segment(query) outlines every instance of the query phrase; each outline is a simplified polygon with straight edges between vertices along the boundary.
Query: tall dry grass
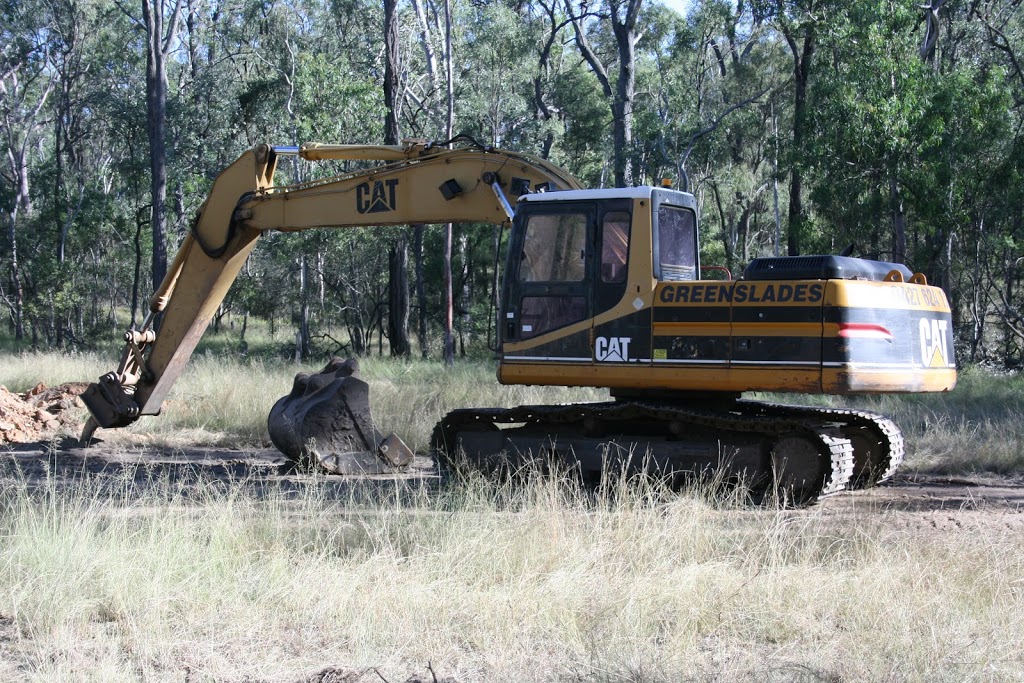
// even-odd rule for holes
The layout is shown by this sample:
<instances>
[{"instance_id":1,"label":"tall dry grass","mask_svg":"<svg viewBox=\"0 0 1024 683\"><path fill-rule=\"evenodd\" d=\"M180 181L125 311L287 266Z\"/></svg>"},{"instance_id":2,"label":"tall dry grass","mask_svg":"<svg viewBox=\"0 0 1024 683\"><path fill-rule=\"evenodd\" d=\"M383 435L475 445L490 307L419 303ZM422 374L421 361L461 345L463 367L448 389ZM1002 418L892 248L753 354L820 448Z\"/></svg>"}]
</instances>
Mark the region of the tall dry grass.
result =
<instances>
[{"instance_id":1,"label":"tall dry grass","mask_svg":"<svg viewBox=\"0 0 1024 683\"><path fill-rule=\"evenodd\" d=\"M957 388L952 393L845 397L790 395L767 395L769 400L867 408L893 417L908 439L908 457L903 472L961 474L978 473L1017 474L1024 469L1024 377L970 368L961 372ZM204 353L196 354L172 390L159 417L145 417L127 430L101 432L101 436L114 444L146 444L169 447L216 445L246 448L269 445L265 420L274 402L289 392L295 373L319 371L322 363L301 366L275 359L250 359ZM447 370L438 362L369 358L361 360L363 378L371 385L371 410L381 432L393 431L420 453L427 449L433 427L443 415L454 408L608 400L606 390L497 385L492 363L466 360ZM42 381L50 385L66 381L91 381L113 367L113 359L97 355L22 354L5 356L0 364L0 384L21 391Z\"/></svg>"},{"instance_id":2,"label":"tall dry grass","mask_svg":"<svg viewBox=\"0 0 1024 683\"><path fill-rule=\"evenodd\" d=\"M296 681L328 665L367 671L362 680L403 681L415 673L430 681L426 667L459 681L923 681L1018 680L1024 665L1024 538L1008 529L940 534L896 526L888 516L867 510L839 519L825 512L748 511L698 494L666 493L654 482L637 482L596 496L549 477L515 488L470 480L438 494L416 484L385 485L372 496L338 497L327 481L313 484L300 495L254 482L151 482L142 491L126 477L118 488L86 477L75 490L7 484L0 498L0 623L9 626L0 644L0 677L25 680Z\"/></svg>"},{"instance_id":3,"label":"tall dry grass","mask_svg":"<svg viewBox=\"0 0 1024 683\"><path fill-rule=\"evenodd\" d=\"M269 445L265 421L275 401L289 393L296 373L320 371L325 362L298 365L278 359L251 358L200 353L195 354L165 401L160 417L144 417L126 430L103 430L98 435L114 444L141 443L175 448L190 445L217 445L243 448ZM446 370L440 362L367 358L360 360L362 378L370 384L371 409L379 429L385 433L394 431L415 450L426 451L434 425L451 409L470 406L503 406L607 399L607 391L554 387L498 386L493 364L468 360ZM92 381L115 367L117 359L91 354L69 355L32 353L7 356L0 365L0 383L13 391L24 391L41 381L51 386L66 381Z\"/></svg>"},{"instance_id":4,"label":"tall dry grass","mask_svg":"<svg viewBox=\"0 0 1024 683\"><path fill-rule=\"evenodd\" d=\"M292 681L330 665L366 672L361 680L432 680L426 667L459 681L850 681L1021 680L1024 635L1024 541L1018 524L962 514L941 533L919 516L853 504L840 514L826 506L806 511L748 510L703 491L673 492L644 479L592 493L558 478L533 478L518 487L472 478L439 490L433 484L392 481L342 488L327 478L286 485L264 480L149 479L127 469L120 477L83 475L77 480L0 477L0 680ZM1021 379L969 372L948 396L858 398L857 404L895 414L911 441L910 471L1020 471ZM174 389L163 416L140 421L124 440L168 444L263 444L263 422L272 402L288 391L296 366L268 361L230 361L200 354ZM454 407L600 399L602 392L497 386L486 363L464 364L449 372L431 363L364 362L378 424L422 450L438 417ZM0 365L0 382L14 389L95 377L110 367L96 357L15 356Z\"/></svg>"}]
</instances>

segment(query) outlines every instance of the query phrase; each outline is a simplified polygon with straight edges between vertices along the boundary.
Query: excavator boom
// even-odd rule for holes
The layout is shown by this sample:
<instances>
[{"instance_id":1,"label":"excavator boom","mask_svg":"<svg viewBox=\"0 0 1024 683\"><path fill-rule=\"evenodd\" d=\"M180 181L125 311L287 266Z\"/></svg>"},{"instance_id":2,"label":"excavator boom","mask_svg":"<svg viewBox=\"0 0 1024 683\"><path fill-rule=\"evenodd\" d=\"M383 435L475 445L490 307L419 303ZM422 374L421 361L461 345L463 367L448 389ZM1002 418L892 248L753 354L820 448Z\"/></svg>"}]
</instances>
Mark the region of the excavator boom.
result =
<instances>
[{"instance_id":1,"label":"excavator boom","mask_svg":"<svg viewBox=\"0 0 1024 683\"><path fill-rule=\"evenodd\" d=\"M125 352L117 372L106 375L82 395L98 427L124 427L143 415L156 415L262 232L444 222L508 222L519 196L532 192L582 187L575 178L547 162L519 153L479 146L450 149L413 142L402 146L328 145L313 143L294 148L274 148L265 144L245 153L218 176L159 289L150 300L150 314L140 330L127 331ZM282 155L296 155L307 161L344 160L385 161L379 166L287 186L274 186L275 169ZM157 332L152 324L157 314L163 316Z\"/></svg>"}]
</instances>

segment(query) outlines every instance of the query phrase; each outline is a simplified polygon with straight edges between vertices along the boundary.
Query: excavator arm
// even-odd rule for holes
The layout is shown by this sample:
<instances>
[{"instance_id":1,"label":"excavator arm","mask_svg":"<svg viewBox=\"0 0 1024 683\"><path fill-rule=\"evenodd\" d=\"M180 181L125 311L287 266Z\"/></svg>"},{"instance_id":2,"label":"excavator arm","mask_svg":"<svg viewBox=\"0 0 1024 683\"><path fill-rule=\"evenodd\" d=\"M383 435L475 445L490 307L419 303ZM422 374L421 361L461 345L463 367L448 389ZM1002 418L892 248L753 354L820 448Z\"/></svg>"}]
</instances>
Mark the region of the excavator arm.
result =
<instances>
[{"instance_id":1,"label":"excavator arm","mask_svg":"<svg viewBox=\"0 0 1024 683\"><path fill-rule=\"evenodd\" d=\"M139 329L128 330L119 368L90 385L82 397L92 416L82 437L87 439L97 427L125 427L144 415L158 415L163 401L181 372L262 232L270 230L288 231L418 223L473 222L505 223L510 220L519 197L528 193L556 189L581 189L580 182L552 164L528 155L476 145L454 149L413 142L397 146L307 144L292 148L263 145L246 152L219 175L161 284L149 303L150 312ZM364 160L384 162L375 167L288 186L274 186L274 175L280 157L288 155L310 162L329 160Z\"/></svg>"}]
</instances>

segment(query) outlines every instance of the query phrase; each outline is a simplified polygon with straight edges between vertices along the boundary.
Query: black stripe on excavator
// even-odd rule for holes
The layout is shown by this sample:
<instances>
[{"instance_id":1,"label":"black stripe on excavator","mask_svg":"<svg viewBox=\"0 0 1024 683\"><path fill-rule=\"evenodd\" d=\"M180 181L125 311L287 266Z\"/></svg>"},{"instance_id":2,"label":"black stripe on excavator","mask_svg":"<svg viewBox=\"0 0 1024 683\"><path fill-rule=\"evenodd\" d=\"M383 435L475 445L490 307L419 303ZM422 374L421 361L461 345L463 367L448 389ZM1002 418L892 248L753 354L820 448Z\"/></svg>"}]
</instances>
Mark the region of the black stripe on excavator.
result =
<instances>
[{"instance_id":1,"label":"black stripe on excavator","mask_svg":"<svg viewBox=\"0 0 1024 683\"><path fill-rule=\"evenodd\" d=\"M654 322L703 323L793 323L822 322L822 309L818 306L776 306L767 304L763 306L720 306L716 307L706 306L655 306L654 311Z\"/></svg>"},{"instance_id":2,"label":"black stripe on excavator","mask_svg":"<svg viewBox=\"0 0 1024 683\"><path fill-rule=\"evenodd\" d=\"M666 354L656 356L655 360L703 362L725 364L729 363L740 364L818 365L821 360L821 338L817 336L756 337L752 336L733 337L725 336L665 336L659 335L654 337L653 349L664 350Z\"/></svg>"},{"instance_id":3,"label":"black stripe on excavator","mask_svg":"<svg viewBox=\"0 0 1024 683\"><path fill-rule=\"evenodd\" d=\"M564 359L572 361L589 360L593 357L593 352L590 346L590 329L585 329L527 349L518 351L505 351L503 355L506 359L513 360L518 356L534 358L542 357L549 360L556 361L560 359Z\"/></svg>"},{"instance_id":4,"label":"black stripe on excavator","mask_svg":"<svg viewBox=\"0 0 1024 683\"><path fill-rule=\"evenodd\" d=\"M693 322L697 323L712 322L727 323L731 320L730 308L726 306L711 307L707 306L690 306L686 307L678 306L656 306L654 310L654 322Z\"/></svg>"},{"instance_id":5,"label":"black stripe on excavator","mask_svg":"<svg viewBox=\"0 0 1024 683\"><path fill-rule=\"evenodd\" d=\"M922 318L928 319L949 320L950 312L924 309L904 309L882 308L826 306L823 313L823 321L829 323L856 322L869 322L890 321L894 324L916 322Z\"/></svg>"},{"instance_id":6,"label":"black stripe on excavator","mask_svg":"<svg viewBox=\"0 0 1024 683\"><path fill-rule=\"evenodd\" d=\"M779 306L767 304L760 306L733 306L732 311L732 322L737 323L793 323L822 322L822 310L820 306Z\"/></svg>"},{"instance_id":7,"label":"black stripe on excavator","mask_svg":"<svg viewBox=\"0 0 1024 683\"><path fill-rule=\"evenodd\" d=\"M726 336L655 336L653 346L657 350L664 350L664 356L657 355L655 361L686 361L716 363L725 364L729 362L730 337Z\"/></svg>"},{"instance_id":8,"label":"black stripe on excavator","mask_svg":"<svg viewBox=\"0 0 1024 683\"><path fill-rule=\"evenodd\" d=\"M773 362L786 363L798 362L802 364L819 364L821 360L821 337L817 336L747 336L733 337L731 361L735 363L769 363Z\"/></svg>"}]
</instances>

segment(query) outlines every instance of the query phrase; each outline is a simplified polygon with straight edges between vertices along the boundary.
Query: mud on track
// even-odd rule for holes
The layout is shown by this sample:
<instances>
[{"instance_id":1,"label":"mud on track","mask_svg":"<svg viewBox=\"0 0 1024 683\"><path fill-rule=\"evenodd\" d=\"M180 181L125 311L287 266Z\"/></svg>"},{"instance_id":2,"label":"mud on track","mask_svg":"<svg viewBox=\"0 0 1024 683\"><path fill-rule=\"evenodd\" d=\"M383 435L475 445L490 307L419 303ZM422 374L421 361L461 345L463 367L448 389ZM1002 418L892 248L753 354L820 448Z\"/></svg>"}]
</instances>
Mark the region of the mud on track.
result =
<instances>
[{"instance_id":1,"label":"mud on track","mask_svg":"<svg viewBox=\"0 0 1024 683\"><path fill-rule=\"evenodd\" d=\"M172 484L188 487L191 482L217 482L248 487L256 493L272 490L300 495L303 489L315 485L321 495L345 500L361 490L380 490L396 480L420 484L432 490L442 482L432 458L418 455L410 471L394 475L345 476L306 474L293 471L285 457L274 449L240 450L210 447L163 449L146 446L109 447L101 443L83 449L74 438L54 441L4 445L0 451L0 488L17 483L33 488L45 485L72 488L88 479L93 488L107 480L111 491L123 491L130 481L135 494L141 494L150 486ZM878 488L832 496L809 510L840 519L868 514L883 516L887 525L910 530L999 529L1024 530L1024 477L973 476L969 477L932 476L903 473Z\"/></svg>"}]
</instances>

